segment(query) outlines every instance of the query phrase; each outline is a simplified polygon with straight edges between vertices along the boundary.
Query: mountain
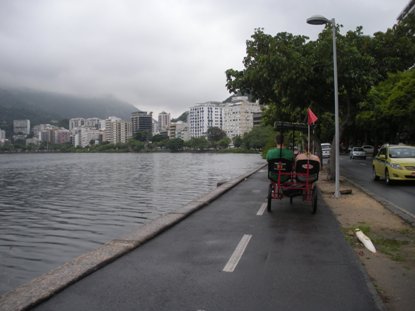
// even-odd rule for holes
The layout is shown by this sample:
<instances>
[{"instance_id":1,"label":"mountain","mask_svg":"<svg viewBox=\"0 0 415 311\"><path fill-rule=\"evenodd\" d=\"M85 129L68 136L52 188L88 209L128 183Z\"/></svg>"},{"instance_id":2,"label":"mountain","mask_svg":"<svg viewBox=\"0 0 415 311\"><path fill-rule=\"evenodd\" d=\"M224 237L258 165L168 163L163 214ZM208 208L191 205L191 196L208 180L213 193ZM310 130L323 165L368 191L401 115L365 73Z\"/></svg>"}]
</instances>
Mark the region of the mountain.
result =
<instances>
[{"instance_id":1,"label":"mountain","mask_svg":"<svg viewBox=\"0 0 415 311\"><path fill-rule=\"evenodd\" d=\"M133 105L119 100L113 97L90 98L26 89L9 89L0 87L0 123L9 123L13 120L20 119L30 119L31 125L35 125L43 123L50 123L54 120L56 121L78 117L82 117L86 118L91 117L106 118L110 116L116 116L125 119L130 119L131 113L138 110Z\"/></svg>"},{"instance_id":2,"label":"mountain","mask_svg":"<svg viewBox=\"0 0 415 311\"><path fill-rule=\"evenodd\" d=\"M170 120L173 122L181 121L183 122L187 122L188 120L189 111L186 111L182 113L178 118Z\"/></svg>"}]
</instances>

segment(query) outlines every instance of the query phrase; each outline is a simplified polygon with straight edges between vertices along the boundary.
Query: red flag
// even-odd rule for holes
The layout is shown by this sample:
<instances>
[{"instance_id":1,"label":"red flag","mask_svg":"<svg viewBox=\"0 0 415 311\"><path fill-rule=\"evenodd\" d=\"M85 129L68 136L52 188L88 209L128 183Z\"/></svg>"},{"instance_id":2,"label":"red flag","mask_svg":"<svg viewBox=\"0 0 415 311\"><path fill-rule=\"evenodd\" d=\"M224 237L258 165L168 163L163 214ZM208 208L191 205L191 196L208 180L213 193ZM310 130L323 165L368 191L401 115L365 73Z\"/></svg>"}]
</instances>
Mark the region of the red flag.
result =
<instances>
[{"instance_id":1,"label":"red flag","mask_svg":"<svg viewBox=\"0 0 415 311\"><path fill-rule=\"evenodd\" d=\"M308 125L314 124L318 119L318 117L314 114L310 108L309 107L307 111L308 117Z\"/></svg>"}]
</instances>

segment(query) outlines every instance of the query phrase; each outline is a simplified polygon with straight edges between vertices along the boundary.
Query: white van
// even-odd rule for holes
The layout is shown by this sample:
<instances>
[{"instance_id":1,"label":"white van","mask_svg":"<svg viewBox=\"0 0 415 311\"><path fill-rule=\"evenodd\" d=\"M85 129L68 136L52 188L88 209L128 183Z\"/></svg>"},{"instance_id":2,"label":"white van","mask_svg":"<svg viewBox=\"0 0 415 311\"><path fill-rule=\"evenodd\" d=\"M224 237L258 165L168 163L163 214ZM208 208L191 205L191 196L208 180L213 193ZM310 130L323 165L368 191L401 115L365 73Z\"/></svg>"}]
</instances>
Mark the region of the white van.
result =
<instances>
[{"instance_id":1,"label":"white van","mask_svg":"<svg viewBox=\"0 0 415 311\"><path fill-rule=\"evenodd\" d=\"M327 158L330 157L331 144L329 143L321 143L322 155L323 158Z\"/></svg>"}]
</instances>

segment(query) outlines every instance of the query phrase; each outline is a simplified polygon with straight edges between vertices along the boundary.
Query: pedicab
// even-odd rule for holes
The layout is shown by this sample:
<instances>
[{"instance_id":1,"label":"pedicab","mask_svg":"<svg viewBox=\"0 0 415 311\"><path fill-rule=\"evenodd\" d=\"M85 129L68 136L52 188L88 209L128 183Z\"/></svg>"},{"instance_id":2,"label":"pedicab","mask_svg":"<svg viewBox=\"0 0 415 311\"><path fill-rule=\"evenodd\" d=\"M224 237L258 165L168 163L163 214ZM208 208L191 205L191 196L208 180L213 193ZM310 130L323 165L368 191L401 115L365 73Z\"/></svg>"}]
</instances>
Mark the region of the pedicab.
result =
<instances>
[{"instance_id":1,"label":"pedicab","mask_svg":"<svg viewBox=\"0 0 415 311\"><path fill-rule=\"evenodd\" d=\"M317 188L315 183L318 179L320 168L320 164L318 161L309 159L295 160L289 160L281 157L274 159L268 161L268 173L269 185L267 205L268 212L271 212L272 200L281 200L286 197L290 199L290 204L293 204L293 197L301 196L303 201L311 205L312 214L315 214L317 210ZM293 140L292 147L294 150L294 131L308 131L310 133L310 126L306 124L276 121L275 126L281 133L289 130L293 131ZM308 136L308 144L310 141L310 134Z\"/></svg>"}]
</instances>

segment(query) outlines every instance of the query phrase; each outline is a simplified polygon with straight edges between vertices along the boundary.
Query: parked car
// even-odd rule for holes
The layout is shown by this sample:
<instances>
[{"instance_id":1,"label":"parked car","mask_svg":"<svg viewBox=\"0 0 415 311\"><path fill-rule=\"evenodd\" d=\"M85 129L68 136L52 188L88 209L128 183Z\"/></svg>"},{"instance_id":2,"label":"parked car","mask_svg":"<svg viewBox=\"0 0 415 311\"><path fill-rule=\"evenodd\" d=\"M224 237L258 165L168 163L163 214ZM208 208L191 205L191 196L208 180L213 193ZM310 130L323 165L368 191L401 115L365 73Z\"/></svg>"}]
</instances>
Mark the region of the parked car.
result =
<instances>
[{"instance_id":1,"label":"parked car","mask_svg":"<svg viewBox=\"0 0 415 311\"><path fill-rule=\"evenodd\" d=\"M362 147L365 151L367 156L368 155L373 155L374 153L374 146L370 145L363 145Z\"/></svg>"},{"instance_id":2,"label":"parked car","mask_svg":"<svg viewBox=\"0 0 415 311\"><path fill-rule=\"evenodd\" d=\"M394 181L401 180L415 180L415 147L403 145L390 145L386 144L381 147L377 155L373 160L372 164L373 170L373 176L374 180L378 180L383 177L387 185L390 184Z\"/></svg>"},{"instance_id":3,"label":"parked car","mask_svg":"<svg viewBox=\"0 0 415 311\"><path fill-rule=\"evenodd\" d=\"M366 159L366 154L365 150L361 147L353 147L350 153L350 159L354 159L359 158Z\"/></svg>"},{"instance_id":4,"label":"parked car","mask_svg":"<svg viewBox=\"0 0 415 311\"><path fill-rule=\"evenodd\" d=\"M331 144L329 143L321 143L322 155L323 158L329 158L330 156Z\"/></svg>"}]
</instances>

